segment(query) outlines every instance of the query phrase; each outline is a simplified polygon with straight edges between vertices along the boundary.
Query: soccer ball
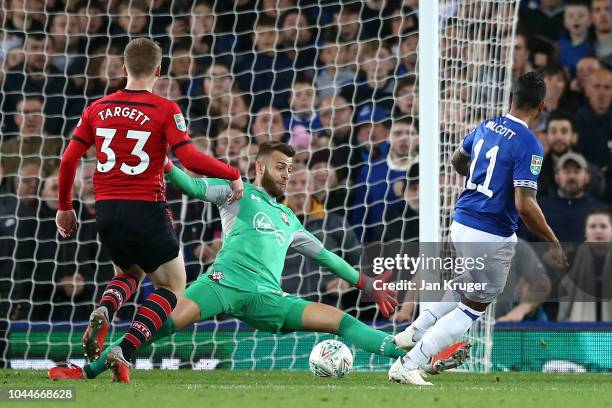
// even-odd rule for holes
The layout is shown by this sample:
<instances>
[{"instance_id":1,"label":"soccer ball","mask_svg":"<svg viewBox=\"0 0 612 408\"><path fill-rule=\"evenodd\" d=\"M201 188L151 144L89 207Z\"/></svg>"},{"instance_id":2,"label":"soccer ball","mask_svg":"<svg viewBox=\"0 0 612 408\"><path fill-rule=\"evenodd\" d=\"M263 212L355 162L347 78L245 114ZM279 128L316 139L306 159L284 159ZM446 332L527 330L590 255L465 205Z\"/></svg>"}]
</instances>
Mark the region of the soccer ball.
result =
<instances>
[{"instance_id":1,"label":"soccer ball","mask_svg":"<svg viewBox=\"0 0 612 408\"><path fill-rule=\"evenodd\" d=\"M315 345L310 355L309 362L310 371L316 376L323 377L333 377L340 378L344 377L352 370L353 364L353 356L351 351L346 345L339 341L335 340L326 340Z\"/></svg>"}]
</instances>

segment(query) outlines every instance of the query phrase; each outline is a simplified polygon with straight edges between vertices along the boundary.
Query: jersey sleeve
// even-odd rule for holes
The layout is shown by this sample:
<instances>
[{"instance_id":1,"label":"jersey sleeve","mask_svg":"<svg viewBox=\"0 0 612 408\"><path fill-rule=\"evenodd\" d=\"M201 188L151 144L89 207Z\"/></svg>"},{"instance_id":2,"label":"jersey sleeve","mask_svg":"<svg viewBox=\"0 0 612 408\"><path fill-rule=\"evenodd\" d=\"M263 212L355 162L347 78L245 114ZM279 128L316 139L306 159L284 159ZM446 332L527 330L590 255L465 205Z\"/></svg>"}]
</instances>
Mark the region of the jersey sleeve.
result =
<instances>
[{"instance_id":1,"label":"jersey sleeve","mask_svg":"<svg viewBox=\"0 0 612 408\"><path fill-rule=\"evenodd\" d=\"M191 140L187 132L186 122L182 112L177 104L173 102L169 102L169 104L166 115L162 123L162 131L171 149L175 149L184 144L191 143Z\"/></svg>"},{"instance_id":2,"label":"jersey sleeve","mask_svg":"<svg viewBox=\"0 0 612 408\"><path fill-rule=\"evenodd\" d=\"M171 171L166 174L166 179L172 183L176 188L184 194L192 198L196 198L216 204L220 206L224 204L232 191L227 180L210 178L194 178L190 176L176 166L173 166Z\"/></svg>"},{"instance_id":3,"label":"jersey sleeve","mask_svg":"<svg viewBox=\"0 0 612 408\"><path fill-rule=\"evenodd\" d=\"M95 143L95 136L91 122L90 117L90 106L84 110L78 123L74 130L72 139L83 144L88 147Z\"/></svg>"},{"instance_id":4,"label":"jersey sleeve","mask_svg":"<svg viewBox=\"0 0 612 408\"><path fill-rule=\"evenodd\" d=\"M531 143L518 145L516 150L513 171L513 183L514 187L525 187L537 190L539 184L537 183L542 166L544 153L541 143L533 136Z\"/></svg>"},{"instance_id":5,"label":"jersey sleeve","mask_svg":"<svg viewBox=\"0 0 612 408\"><path fill-rule=\"evenodd\" d=\"M464 138L459 145L459 150L462 154L466 156L471 157L471 155L472 147L476 132L477 129L475 129Z\"/></svg>"},{"instance_id":6,"label":"jersey sleeve","mask_svg":"<svg viewBox=\"0 0 612 408\"><path fill-rule=\"evenodd\" d=\"M324 267L339 277L356 286L359 279L359 273L341 257L326 249L320 241L312 234L302 227L302 229L298 230L294 235L291 247L303 255L313 259L320 265Z\"/></svg>"}]
</instances>

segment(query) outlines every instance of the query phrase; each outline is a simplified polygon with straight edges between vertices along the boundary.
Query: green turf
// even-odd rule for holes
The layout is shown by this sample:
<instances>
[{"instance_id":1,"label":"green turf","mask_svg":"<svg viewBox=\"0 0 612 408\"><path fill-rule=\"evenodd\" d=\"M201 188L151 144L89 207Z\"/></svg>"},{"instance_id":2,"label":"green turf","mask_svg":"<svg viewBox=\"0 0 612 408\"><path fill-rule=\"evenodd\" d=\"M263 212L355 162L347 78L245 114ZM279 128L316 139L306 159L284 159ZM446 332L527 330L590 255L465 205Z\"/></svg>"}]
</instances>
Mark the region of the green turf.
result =
<instances>
[{"instance_id":1,"label":"green turf","mask_svg":"<svg viewBox=\"0 0 612 408\"><path fill-rule=\"evenodd\" d=\"M608 374L585 374L563 375L532 373L509 373L477 374L449 373L429 378L436 386L424 388L388 383L384 373L353 373L343 380L317 378L308 372L278 371L160 371L134 371L131 385L111 384L106 374L95 380L54 382L47 380L43 371L1 370L0 375L4 383L0 387L75 387L77 403L9 403L0 406L83 407L177 408L182 407L198 408L205 407L280 407L287 408L308 407L393 408L432 407L510 407L514 408L541 407L612 407L612 377Z\"/></svg>"}]
</instances>

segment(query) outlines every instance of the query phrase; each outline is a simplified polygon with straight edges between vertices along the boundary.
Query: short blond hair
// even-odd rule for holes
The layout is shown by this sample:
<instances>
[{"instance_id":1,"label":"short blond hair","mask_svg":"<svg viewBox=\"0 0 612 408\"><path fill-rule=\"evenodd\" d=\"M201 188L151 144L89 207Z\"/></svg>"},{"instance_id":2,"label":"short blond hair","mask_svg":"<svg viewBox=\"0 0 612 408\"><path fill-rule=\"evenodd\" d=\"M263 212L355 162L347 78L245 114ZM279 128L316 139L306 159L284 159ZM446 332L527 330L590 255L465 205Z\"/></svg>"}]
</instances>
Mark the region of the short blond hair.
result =
<instances>
[{"instance_id":1,"label":"short blond hair","mask_svg":"<svg viewBox=\"0 0 612 408\"><path fill-rule=\"evenodd\" d=\"M124 51L124 64L129 74L137 78L143 78L148 77L154 74L156 69L161 65L162 55L162 50L158 43L148 38L141 37L130 41Z\"/></svg>"}]
</instances>

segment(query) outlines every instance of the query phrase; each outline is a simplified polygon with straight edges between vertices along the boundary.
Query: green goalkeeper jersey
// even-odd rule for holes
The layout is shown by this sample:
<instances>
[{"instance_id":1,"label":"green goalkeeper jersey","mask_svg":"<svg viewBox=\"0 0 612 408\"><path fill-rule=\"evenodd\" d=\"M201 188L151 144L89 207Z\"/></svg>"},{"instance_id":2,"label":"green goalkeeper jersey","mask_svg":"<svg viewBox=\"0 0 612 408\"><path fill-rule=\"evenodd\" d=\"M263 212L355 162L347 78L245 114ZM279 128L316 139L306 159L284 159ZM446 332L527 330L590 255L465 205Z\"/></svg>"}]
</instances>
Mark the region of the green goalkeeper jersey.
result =
<instances>
[{"instance_id":1,"label":"green goalkeeper jersey","mask_svg":"<svg viewBox=\"0 0 612 408\"><path fill-rule=\"evenodd\" d=\"M280 281L288 248L292 247L301 254L312 258L338 276L353 284L358 283L359 273L344 260L326 249L318 239L305 229L293 212L287 207L279 203L262 188L245 182L244 196L238 201L228 203L227 197L232 193L229 180L206 178L192 178L175 166L166 176L173 185L189 197L196 198L216 204L220 211L223 233L223 244L214 262L206 273L210 279L222 285L248 291L281 293Z\"/></svg>"}]
</instances>

